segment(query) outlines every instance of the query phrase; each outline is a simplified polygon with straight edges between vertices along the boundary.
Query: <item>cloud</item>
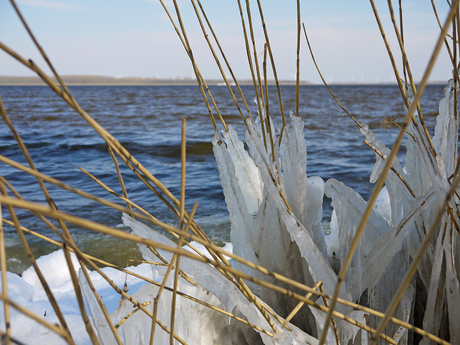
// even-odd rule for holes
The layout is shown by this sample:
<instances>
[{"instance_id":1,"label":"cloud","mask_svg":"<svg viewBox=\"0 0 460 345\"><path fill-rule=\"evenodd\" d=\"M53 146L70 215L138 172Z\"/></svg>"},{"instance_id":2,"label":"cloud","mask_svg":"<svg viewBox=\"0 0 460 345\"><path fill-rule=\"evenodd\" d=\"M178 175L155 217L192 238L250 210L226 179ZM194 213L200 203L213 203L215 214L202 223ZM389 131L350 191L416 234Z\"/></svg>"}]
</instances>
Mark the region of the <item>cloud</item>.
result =
<instances>
[{"instance_id":1,"label":"cloud","mask_svg":"<svg viewBox=\"0 0 460 345\"><path fill-rule=\"evenodd\" d=\"M75 6L75 5L57 1L47 0L18 0L17 2L21 4L31 6L49 9L52 10L62 12L81 10L84 8L77 6Z\"/></svg>"}]
</instances>

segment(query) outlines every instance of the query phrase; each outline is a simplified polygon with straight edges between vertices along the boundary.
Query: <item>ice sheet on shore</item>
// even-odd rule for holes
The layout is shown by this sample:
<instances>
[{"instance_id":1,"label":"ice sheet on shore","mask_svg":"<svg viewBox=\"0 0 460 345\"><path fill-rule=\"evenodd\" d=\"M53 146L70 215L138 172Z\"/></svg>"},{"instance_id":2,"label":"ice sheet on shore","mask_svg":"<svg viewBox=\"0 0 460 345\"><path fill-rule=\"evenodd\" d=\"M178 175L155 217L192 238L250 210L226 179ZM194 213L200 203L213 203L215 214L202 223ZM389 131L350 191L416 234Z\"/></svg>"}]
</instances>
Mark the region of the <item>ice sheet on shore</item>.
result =
<instances>
[{"instance_id":1,"label":"ice sheet on shore","mask_svg":"<svg viewBox=\"0 0 460 345\"><path fill-rule=\"evenodd\" d=\"M79 345L91 344L81 317L63 251L59 250L50 254L40 257L36 261L50 286L69 326L74 341ZM37 315L52 323L59 323L57 318L32 267L29 267L21 276L7 272L9 298L26 307ZM13 336L27 344L33 343L38 344L67 344L64 340L54 333L10 307L11 313L11 323ZM98 292L104 301L109 313L113 312L117 309L120 298L109 285L106 281L101 278L98 273L89 271L90 277ZM107 274L118 287L123 288L126 274L111 268L102 268L103 272ZM152 277L150 265L142 264L136 267L128 267L129 270L148 277ZM128 276L128 283L133 293L146 283L137 278ZM4 324L3 305L0 309L0 324ZM80 267L73 253L71 255L75 268Z\"/></svg>"},{"instance_id":2,"label":"ice sheet on shore","mask_svg":"<svg viewBox=\"0 0 460 345\"><path fill-rule=\"evenodd\" d=\"M176 332L183 336L190 344L295 344L316 344L317 340L292 325L292 332L281 332L274 338L265 335L261 336L250 327L201 305L179 296L176 309ZM43 272L61 308L75 342L79 345L87 345L91 343L80 314L62 249L37 259L37 263ZM54 323L58 322L34 271L30 268L23 273L24 277L8 272L8 289L10 298L40 316L46 313L45 320ZM11 317L12 333L15 338L26 343L67 344L57 335L11 308ZM125 301L119 310L120 296L97 272L88 271L92 282L104 302L114 324L133 310L132 303ZM139 310L118 329L119 335L124 344L148 343L152 320ZM151 301L158 289L142 280L111 268L101 269L122 290L126 279L130 295L140 302ZM178 291L224 309L225 307L212 291L205 289L200 286L196 287L180 278ZM239 305L233 307L230 311L248 320L253 323L262 325L267 330L266 322L255 308L238 292L236 297L232 296ZM165 267L152 269L152 265L144 263L127 269L149 279L160 281L165 271ZM160 302L159 318L168 328L171 306L171 292L165 291ZM104 328L104 318L92 312L90 318L102 344L113 344L109 334L100 333ZM235 290L225 279L225 286L214 284L209 280L209 286L221 297ZM169 343L169 335L157 326L155 344ZM93 307L98 305L92 298L87 289L83 286L84 297ZM198 267L193 277L202 278L203 274ZM3 307L0 311L0 323L4 323ZM183 257L181 268L187 268L187 260ZM214 279L221 274L209 267L214 273L211 278ZM74 254L72 260L75 267L79 267ZM275 321L278 328L282 329L281 325ZM151 311L151 304L146 308ZM245 315L240 310L247 310ZM168 283L171 287L171 278ZM198 264L192 261L192 265Z\"/></svg>"},{"instance_id":3,"label":"ice sheet on shore","mask_svg":"<svg viewBox=\"0 0 460 345\"><path fill-rule=\"evenodd\" d=\"M180 266L198 285L196 287L187 282L181 282L187 294L193 296L200 293L197 298L207 301L212 298L209 302L229 312L246 319L253 324L266 330L272 331L267 322L253 303L249 302L230 280L226 278L214 268L209 265L182 256ZM196 325L204 322L207 324L211 322L214 328L212 332L216 332L222 336L226 334L230 344L281 344L286 345L294 343L303 344L314 344L318 341L293 325L289 325L293 331L287 332L278 322L274 321L280 333L274 338L226 317L221 320L205 314L212 311L202 309L203 312L197 311L192 321L189 317L190 313L176 313L176 317L181 317L190 321L180 330L187 334L193 333L191 328L200 327ZM137 235L175 247L176 244L152 229L124 214L123 220L126 225L130 226ZM158 261L157 257L143 245L139 245L145 260L153 262ZM172 253L159 249L160 254L168 261L173 257ZM165 310L170 310L171 304L166 303ZM270 310L272 308L261 301ZM286 337L292 342L285 342ZM205 295L200 294L205 291ZM233 337L238 336L238 340ZM191 343L195 343L192 338Z\"/></svg>"}]
</instances>

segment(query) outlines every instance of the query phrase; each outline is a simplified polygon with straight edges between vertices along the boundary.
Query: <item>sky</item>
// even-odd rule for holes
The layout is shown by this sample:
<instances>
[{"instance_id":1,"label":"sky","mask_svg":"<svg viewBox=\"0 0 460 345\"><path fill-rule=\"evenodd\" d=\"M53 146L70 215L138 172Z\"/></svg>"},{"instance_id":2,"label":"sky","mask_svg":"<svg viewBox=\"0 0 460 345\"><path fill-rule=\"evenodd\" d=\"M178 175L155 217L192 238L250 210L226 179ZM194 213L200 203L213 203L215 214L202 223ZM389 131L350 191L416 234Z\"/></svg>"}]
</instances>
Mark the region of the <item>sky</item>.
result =
<instances>
[{"instance_id":1,"label":"sky","mask_svg":"<svg viewBox=\"0 0 460 345\"><path fill-rule=\"evenodd\" d=\"M60 75L100 75L116 77L169 78L190 78L193 74L192 65L167 15L158 0L16 0L20 10ZM369 0L301 0L301 20L305 25L316 60L327 82L358 83L394 82L395 77ZM296 71L296 1L261 0L265 20L278 76L282 80L294 80ZM405 46L415 80L421 80L440 31L429 0L402 0ZM230 64L238 79L250 79L250 75L237 0L201 0L202 4ZM27 59L31 59L48 73L44 63L8 0L0 0L0 41ZM221 78L190 1L178 0L182 18L198 67L205 78ZM387 36L399 68L402 60L390 18L387 1L375 0ZM322 83L311 59L304 35L301 37L301 80L313 83ZM30 76L34 73L0 50L0 75L17 76ZM263 58L264 38L256 1L250 0L257 54L261 62ZM430 81L446 81L452 74L451 64L444 48L430 77ZM443 23L449 9L446 0L434 0L440 19ZM165 0L168 9L176 19L172 0ZM398 1L393 0L393 8L399 13Z\"/></svg>"}]
</instances>

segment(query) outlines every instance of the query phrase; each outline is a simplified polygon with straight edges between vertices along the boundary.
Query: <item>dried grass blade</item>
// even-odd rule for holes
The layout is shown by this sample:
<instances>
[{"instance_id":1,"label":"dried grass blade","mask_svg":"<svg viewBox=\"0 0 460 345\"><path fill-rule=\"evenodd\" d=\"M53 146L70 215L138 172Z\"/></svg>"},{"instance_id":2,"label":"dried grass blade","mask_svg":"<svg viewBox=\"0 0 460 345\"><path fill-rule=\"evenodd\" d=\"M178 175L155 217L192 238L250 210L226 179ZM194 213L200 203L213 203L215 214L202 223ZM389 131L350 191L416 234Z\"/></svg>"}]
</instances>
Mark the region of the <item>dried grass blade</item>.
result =
<instances>
[{"instance_id":1,"label":"dried grass blade","mask_svg":"<svg viewBox=\"0 0 460 345\"><path fill-rule=\"evenodd\" d=\"M401 35L399 32L396 22L392 5L390 0L388 0L388 5L390 12L390 14L398 41L401 52L403 57L403 61L404 71L408 70L407 71L409 78L410 83L412 90L413 95L416 93L416 89L409 63L407 57L407 56L402 39ZM422 111L420 105L420 101L417 105L417 110L420 120L420 122L424 130L426 136L430 145L431 152L435 155L435 152L433 144L424 120ZM396 77L398 77L397 71L395 69ZM402 83L399 79L398 84ZM383 38L384 36L383 32L382 34Z\"/></svg>"},{"instance_id":2,"label":"dried grass blade","mask_svg":"<svg viewBox=\"0 0 460 345\"><path fill-rule=\"evenodd\" d=\"M211 93L203 77L200 72L193 56L192 50L187 37L184 25L183 24L181 16L178 5L176 0L173 0L175 10L179 23L182 33L184 40L184 47L192 63L197 80L201 90L202 90L202 94L206 103L207 99L204 93L203 86L205 87L208 94L210 98L222 124L227 131L227 126Z\"/></svg>"},{"instance_id":3,"label":"dried grass blade","mask_svg":"<svg viewBox=\"0 0 460 345\"><path fill-rule=\"evenodd\" d=\"M13 337L9 337L8 339L9 343L13 343L19 345L24 345L24 343L18 340ZM0 330L0 336L2 339L6 339L7 335L4 331Z\"/></svg>"},{"instance_id":4,"label":"dried grass blade","mask_svg":"<svg viewBox=\"0 0 460 345\"><path fill-rule=\"evenodd\" d=\"M68 268L70 273L72 282L80 311L81 316L83 321L85 325L86 330L90 338L93 345L99 345L99 342L95 333L91 325L84 305L83 298L77 276L71 259L69 251L65 243L62 247L63 249Z\"/></svg>"},{"instance_id":5,"label":"dried grass blade","mask_svg":"<svg viewBox=\"0 0 460 345\"><path fill-rule=\"evenodd\" d=\"M282 325L286 325L295 315L305 303L303 302L299 302L297 305L285 319L285 320ZM311 288L316 290L322 283L323 282L319 281ZM310 292L304 297L308 299L313 295L311 292ZM323 291L322 291L323 293L325 292Z\"/></svg>"},{"instance_id":6,"label":"dried grass blade","mask_svg":"<svg viewBox=\"0 0 460 345\"><path fill-rule=\"evenodd\" d=\"M222 56L229 71L242 99L249 117L253 122L252 117L252 116L249 110L246 100L239 84L227 59L225 55L217 37L213 29L199 0L197 0L197 2L210 30ZM237 107L239 107L238 104Z\"/></svg>"},{"instance_id":7,"label":"dried grass blade","mask_svg":"<svg viewBox=\"0 0 460 345\"><path fill-rule=\"evenodd\" d=\"M301 25L300 4L300 0L297 0L297 48L296 57L297 55L296 64L296 89L295 96L296 112L296 116L300 116L299 109L299 104L300 82L300 47Z\"/></svg>"},{"instance_id":8,"label":"dried grass blade","mask_svg":"<svg viewBox=\"0 0 460 345\"><path fill-rule=\"evenodd\" d=\"M117 329L126 321L133 315L141 309L139 308L135 308L132 312L128 314L121 320L115 325L116 330ZM151 301L146 302L140 304L144 306L151 304Z\"/></svg>"},{"instance_id":9,"label":"dried grass blade","mask_svg":"<svg viewBox=\"0 0 460 345\"><path fill-rule=\"evenodd\" d=\"M49 286L39 268L32 253L29 245L20 226L19 221L12 205L6 205L15 226L16 230L24 250L29 258L32 265L49 300L64 331L68 333L68 338L72 339L68 326L57 302ZM4 184L0 182L0 190L2 195L2 199L6 198L9 199L6 192ZM3 204L0 200L0 205ZM72 342L73 345L73 339Z\"/></svg>"},{"instance_id":10,"label":"dried grass blade","mask_svg":"<svg viewBox=\"0 0 460 345\"><path fill-rule=\"evenodd\" d=\"M118 163L117 159L114 154L112 149L107 144L107 148L110 155L113 161L117 174L121 189L126 200L128 200L129 200L126 188L121 173ZM127 201L127 206L130 211L132 211L132 209L131 204Z\"/></svg>"},{"instance_id":11,"label":"dried grass blade","mask_svg":"<svg viewBox=\"0 0 460 345\"><path fill-rule=\"evenodd\" d=\"M260 73L260 69L258 61L258 57L254 33L254 26L253 26L249 0L246 0L246 11L250 33L251 40L252 44L252 49L256 75L256 79L253 80L256 91L256 97L260 97L262 104L264 101L264 91L263 93L261 78ZM260 112L260 105L258 102L259 110Z\"/></svg>"},{"instance_id":12,"label":"dried grass blade","mask_svg":"<svg viewBox=\"0 0 460 345\"><path fill-rule=\"evenodd\" d=\"M336 97L330 88L323 76L316 62L316 60L314 56L313 51L310 44L305 26L305 24L303 24L303 29L304 33L310 53L311 56L314 64L319 75L323 83L326 87L331 95L342 110L357 124L359 128L362 128L362 125L345 109Z\"/></svg>"},{"instance_id":13,"label":"dried grass blade","mask_svg":"<svg viewBox=\"0 0 460 345\"><path fill-rule=\"evenodd\" d=\"M124 201L125 201L130 208L129 209L119 210L123 212L127 211L131 211L131 214L134 218L134 213L131 206L135 207L136 209L145 214L148 218L150 220L158 221L159 220L141 207L125 197L122 196L117 193L93 175L84 169L80 167L79 168L80 170L95 181L96 183L106 190L106 191ZM148 219L143 219L146 220Z\"/></svg>"},{"instance_id":14,"label":"dried grass blade","mask_svg":"<svg viewBox=\"0 0 460 345\"><path fill-rule=\"evenodd\" d=\"M79 257L81 268L79 280L86 301L88 305L93 319L93 323L97 324L101 322L107 322L103 327L96 327L98 333L99 339L104 342L116 343L119 345L123 345L120 339L104 304L101 298L97 292L90 278L86 268L82 261L82 259L91 264L93 263L85 258L77 248L73 248Z\"/></svg>"},{"instance_id":15,"label":"dried grass blade","mask_svg":"<svg viewBox=\"0 0 460 345\"><path fill-rule=\"evenodd\" d=\"M211 43L209 39L209 35L207 34L194 0L191 0L197 18L200 24L202 31L207 42L210 50L218 67L221 74L229 92L236 107L243 121L245 121L244 116L232 90L225 73L219 60ZM203 14L205 17L208 26L211 30L214 37L221 50L222 55L224 56L225 62L227 62L227 66L231 71L230 67L220 46L209 22L201 5L199 1L197 1ZM235 85L236 81L234 77ZM241 90L240 92L241 96L242 94Z\"/></svg>"},{"instance_id":16,"label":"dried grass blade","mask_svg":"<svg viewBox=\"0 0 460 345\"><path fill-rule=\"evenodd\" d=\"M260 17L262 22L262 26L264 33L266 43L267 43L270 60L275 81L277 88L279 104L283 123L283 129L286 124L286 122L283 105L281 94L278 77L277 74L276 67L272 51L265 22L261 4L259 0L257 0L257 2L259 10Z\"/></svg>"},{"instance_id":17,"label":"dried grass blade","mask_svg":"<svg viewBox=\"0 0 460 345\"><path fill-rule=\"evenodd\" d=\"M180 271L179 266L180 268L180 254L177 254L175 262L175 270L173 290L172 300L171 313L171 327L170 325L171 332L170 341L171 345L173 345L173 340L174 340L173 336L174 329L175 315L176 301L177 291L178 279ZM192 210L190 218L187 223L184 231L187 233L193 220L194 215L199 204L196 202ZM181 236L178 244L178 248L181 248L184 240L184 236ZM184 150L184 159L185 157L185 147Z\"/></svg>"},{"instance_id":18,"label":"dried grass blade","mask_svg":"<svg viewBox=\"0 0 460 345\"><path fill-rule=\"evenodd\" d=\"M11 121L7 115L5 111L1 97L0 98L0 114L2 118L7 125L14 137L22 153L30 167L33 171L37 171L32 159L30 156L26 147L20 136L15 129ZM36 175L37 181L42 191L42 192L51 208L56 208L56 206L52 200L41 178ZM64 232L64 233L68 232L65 224L61 222L60 225Z\"/></svg>"},{"instance_id":19,"label":"dried grass blade","mask_svg":"<svg viewBox=\"0 0 460 345\"><path fill-rule=\"evenodd\" d=\"M7 267L6 263L7 263L5 246L4 235L4 230L2 218L2 208L0 203L0 263L2 286L2 292L6 299L8 299L8 294L7 271ZM4 338L7 344L11 343L10 342L11 336L11 330L10 309L9 305L6 301L3 305L5 322L6 337Z\"/></svg>"},{"instance_id":20,"label":"dried grass blade","mask_svg":"<svg viewBox=\"0 0 460 345\"><path fill-rule=\"evenodd\" d=\"M246 12L248 19L249 30L252 43L253 54L253 58L251 56L251 51L244 21L243 11L241 5L240 0L238 2L244 35L246 45L246 49L248 61L251 73L255 95L255 100L258 108L258 112L260 117L264 143L264 144L267 149L267 142L264 127L262 102L263 96L263 92L261 88L260 73L259 69L256 49L255 44L254 32L253 28L251 15L249 2L250 1L246 0ZM254 66L253 64L253 60L254 58Z\"/></svg>"},{"instance_id":21,"label":"dried grass blade","mask_svg":"<svg viewBox=\"0 0 460 345\"><path fill-rule=\"evenodd\" d=\"M62 80L49 59L43 48L42 48L33 34L27 23L21 13L14 0L10 0L10 1L14 8L23 25L36 46L42 56L53 73L59 83L63 88L67 95L74 101L75 101L69 90Z\"/></svg>"},{"instance_id":22,"label":"dried grass blade","mask_svg":"<svg viewBox=\"0 0 460 345\"><path fill-rule=\"evenodd\" d=\"M386 38L385 32L382 25L378 12L376 8L373 0L370 0L371 5L382 37L389 56L396 79L403 99L407 108L411 107L410 106L405 90L400 77L399 72L388 42ZM416 123L415 120L415 116L412 120Z\"/></svg>"}]
</instances>

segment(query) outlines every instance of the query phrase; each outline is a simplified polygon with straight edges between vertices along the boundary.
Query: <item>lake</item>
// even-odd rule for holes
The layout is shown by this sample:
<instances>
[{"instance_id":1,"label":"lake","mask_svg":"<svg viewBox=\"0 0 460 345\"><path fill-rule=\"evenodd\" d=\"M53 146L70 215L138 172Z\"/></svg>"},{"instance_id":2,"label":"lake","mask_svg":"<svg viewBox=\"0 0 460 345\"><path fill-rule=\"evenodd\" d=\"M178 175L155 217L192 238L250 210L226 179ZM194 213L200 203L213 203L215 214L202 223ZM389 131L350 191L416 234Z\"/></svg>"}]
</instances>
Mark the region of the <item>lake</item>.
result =
<instances>
[{"instance_id":1,"label":"lake","mask_svg":"<svg viewBox=\"0 0 460 345\"><path fill-rule=\"evenodd\" d=\"M198 86L75 86L69 88L82 108L114 136L155 176L178 198L180 189L180 150L182 117L187 119L187 143L186 208L190 211L195 201L200 204L194 219L215 243L222 245L230 240L230 224L211 143L214 132ZM47 87L37 86L0 86L0 93L7 113L26 145L39 171L92 194L123 204L100 187L78 168L84 168L117 192L121 193L115 169L104 142L92 128L62 100ZM324 86L303 84L300 88L300 115L305 123L305 134L308 155L307 176L319 175L324 179L335 178L356 190L367 200L374 187L368 181L376 155L362 142L364 138L356 124L340 109ZM360 122L366 123L386 145L391 146L398 132L396 126L388 130L380 127L380 122L388 115L396 116L396 122L401 121L404 114L403 104L397 85L336 85L331 88L344 107ZM75 241L83 251L125 267L128 258L142 260L136 245L102 235L68 224ZM98 204L47 184L53 199L60 210L101 223L129 231L121 223L121 214ZM178 220L133 173L119 161L130 199L161 220L176 225ZM27 200L44 203L44 197L34 178L1 163L0 174ZM231 125L243 137L244 126L226 87L212 86L211 91L227 124ZM19 274L30 265L13 227L5 225L8 269ZM429 131L435 124L439 102L443 95L444 85L429 85L424 94L422 109ZM0 128L0 155L27 164L7 127L4 123ZM29 211L17 210L21 225L55 239L59 238ZM32 236L27 236L35 256L39 256L54 251L56 247ZM295 86L283 85L281 91L286 114L295 107ZM270 113L276 125L281 122L276 89L270 85ZM256 111L253 86L242 86L253 117ZM326 228L331 214L330 201L324 198L324 224ZM8 212L4 207L3 216L10 219ZM398 155L403 163L404 150Z\"/></svg>"}]
</instances>

